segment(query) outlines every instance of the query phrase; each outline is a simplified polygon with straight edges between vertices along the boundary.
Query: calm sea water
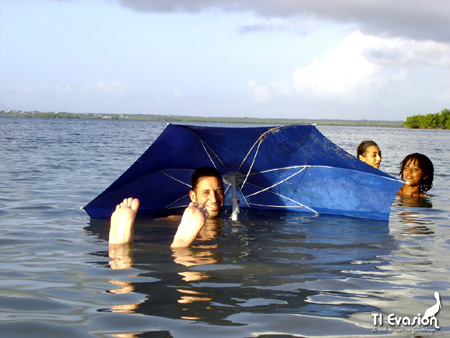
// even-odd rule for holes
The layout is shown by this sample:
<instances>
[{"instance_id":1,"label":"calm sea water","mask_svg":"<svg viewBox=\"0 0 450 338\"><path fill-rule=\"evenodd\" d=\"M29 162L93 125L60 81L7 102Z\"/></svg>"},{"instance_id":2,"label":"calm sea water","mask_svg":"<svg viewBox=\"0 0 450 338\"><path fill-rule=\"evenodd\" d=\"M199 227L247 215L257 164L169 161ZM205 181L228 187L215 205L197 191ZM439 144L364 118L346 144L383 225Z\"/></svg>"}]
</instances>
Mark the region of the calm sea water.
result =
<instances>
[{"instance_id":1,"label":"calm sea water","mask_svg":"<svg viewBox=\"0 0 450 338\"><path fill-rule=\"evenodd\" d=\"M398 164L405 155L417 151L427 154L435 164L436 176L429 198L419 203L395 199L389 223L341 217L314 216L297 213L251 213L236 225L224 219L224 233L211 245L173 253L168 247L177 225L165 220L138 218L132 262L118 262L128 269L112 269L107 242L108 220L91 220L80 207L99 194L140 156L165 127L166 123L128 121L9 118L0 118L0 337L245 337L294 336L346 337L351 336L450 336L450 262L450 186L447 170L450 166L450 131L414 130L382 128L317 126L324 135L352 154L361 140L374 139L383 151L382 170L394 175L398 173ZM434 292L439 292L443 308L437 316L440 328L388 324L388 314L395 314L395 318L413 318L435 304ZM380 326L373 320L383 314L383 322Z\"/></svg>"}]
</instances>

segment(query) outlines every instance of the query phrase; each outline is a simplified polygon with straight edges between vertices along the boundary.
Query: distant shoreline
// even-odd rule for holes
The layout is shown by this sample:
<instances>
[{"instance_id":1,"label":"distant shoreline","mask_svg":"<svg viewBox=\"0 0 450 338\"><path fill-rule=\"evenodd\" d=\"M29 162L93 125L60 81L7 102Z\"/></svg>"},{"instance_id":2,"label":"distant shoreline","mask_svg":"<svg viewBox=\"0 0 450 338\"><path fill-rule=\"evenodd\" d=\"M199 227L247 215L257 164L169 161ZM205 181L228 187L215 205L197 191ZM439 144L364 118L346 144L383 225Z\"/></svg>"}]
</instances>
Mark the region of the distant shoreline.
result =
<instances>
[{"instance_id":1,"label":"distant shoreline","mask_svg":"<svg viewBox=\"0 0 450 338\"><path fill-rule=\"evenodd\" d=\"M45 118L64 118L87 119L133 120L152 121L181 122L209 122L232 123L263 124L283 125L290 124L312 124L346 126L358 126L385 127L404 128L403 121L348 120L316 119L318 120L308 119L276 119L254 118L244 117L240 118L236 117L210 117L188 116L166 115L127 114L110 114L88 113L49 112L8 110L0 110L0 117L22 117Z\"/></svg>"}]
</instances>

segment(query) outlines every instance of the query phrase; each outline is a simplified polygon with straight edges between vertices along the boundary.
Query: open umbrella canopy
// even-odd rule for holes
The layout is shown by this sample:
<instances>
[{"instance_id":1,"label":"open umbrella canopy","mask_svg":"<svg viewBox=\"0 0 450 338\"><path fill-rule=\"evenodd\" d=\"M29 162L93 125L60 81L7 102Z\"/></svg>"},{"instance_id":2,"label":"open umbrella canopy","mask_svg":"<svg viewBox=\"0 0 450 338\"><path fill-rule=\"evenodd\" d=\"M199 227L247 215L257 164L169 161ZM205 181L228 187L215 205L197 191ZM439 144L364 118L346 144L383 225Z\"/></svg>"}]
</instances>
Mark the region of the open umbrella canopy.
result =
<instances>
[{"instance_id":1,"label":"open umbrella canopy","mask_svg":"<svg viewBox=\"0 0 450 338\"><path fill-rule=\"evenodd\" d=\"M179 125L170 124L136 162L103 192L83 208L93 218L109 217L117 204L127 197L140 198L140 210L156 210L185 207L190 201L188 193L191 187L191 176L196 169L205 166L216 167L223 175L225 190L226 206L230 206L234 189L240 208L292 210L320 214L340 215L381 220L388 220L393 199L403 183L387 174L364 163L337 146L323 135L312 125L292 125L273 127L228 128Z\"/></svg>"}]
</instances>

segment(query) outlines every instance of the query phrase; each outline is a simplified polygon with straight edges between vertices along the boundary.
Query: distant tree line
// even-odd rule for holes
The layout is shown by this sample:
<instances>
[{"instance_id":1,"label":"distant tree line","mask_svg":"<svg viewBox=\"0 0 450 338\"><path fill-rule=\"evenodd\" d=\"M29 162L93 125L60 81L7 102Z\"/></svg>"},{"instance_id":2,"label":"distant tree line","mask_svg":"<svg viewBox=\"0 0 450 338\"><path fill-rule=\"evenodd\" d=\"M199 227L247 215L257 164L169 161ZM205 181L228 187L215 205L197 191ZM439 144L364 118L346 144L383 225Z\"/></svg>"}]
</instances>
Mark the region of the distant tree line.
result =
<instances>
[{"instance_id":1,"label":"distant tree line","mask_svg":"<svg viewBox=\"0 0 450 338\"><path fill-rule=\"evenodd\" d=\"M311 124L316 123L321 125L354 126L389 127L402 127L403 122L399 121L365 120L336 120L288 119L259 118L241 117L210 117L188 116L166 115L136 114L112 114L90 113L51 112L8 110L0 110L0 117L26 117L49 118L69 118L92 119L129 120L159 121L180 123L189 122L206 122L235 123L258 124L287 125L285 124Z\"/></svg>"},{"instance_id":2,"label":"distant tree line","mask_svg":"<svg viewBox=\"0 0 450 338\"><path fill-rule=\"evenodd\" d=\"M434 114L418 115L407 117L406 121L403 123L406 127L411 128L436 129L450 129L450 112L447 108L438 113Z\"/></svg>"}]
</instances>

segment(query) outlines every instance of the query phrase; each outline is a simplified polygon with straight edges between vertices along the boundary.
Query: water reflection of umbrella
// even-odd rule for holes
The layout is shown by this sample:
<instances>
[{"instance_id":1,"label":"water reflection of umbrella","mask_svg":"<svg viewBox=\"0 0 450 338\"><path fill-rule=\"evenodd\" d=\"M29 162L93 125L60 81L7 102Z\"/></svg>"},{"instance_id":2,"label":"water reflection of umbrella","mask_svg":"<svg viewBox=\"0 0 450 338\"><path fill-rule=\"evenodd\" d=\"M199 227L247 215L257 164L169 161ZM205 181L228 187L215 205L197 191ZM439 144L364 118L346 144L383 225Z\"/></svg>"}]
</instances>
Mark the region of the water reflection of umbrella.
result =
<instances>
[{"instance_id":1,"label":"water reflection of umbrella","mask_svg":"<svg viewBox=\"0 0 450 338\"><path fill-rule=\"evenodd\" d=\"M117 204L125 197L138 197L141 201L140 210L157 210L182 207L189 203L190 178L195 169L204 166L214 166L223 174L226 191L226 205L231 205L233 190L242 208L292 210L321 214L342 215L383 220L388 220L392 202L402 183L387 174L360 161L340 148L325 137L313 125L292 125L277 127L232 128L173 125L169 125L139 159L108 188L83 208L94 218L109 217Z\"/></svg>"}]
</instances>

